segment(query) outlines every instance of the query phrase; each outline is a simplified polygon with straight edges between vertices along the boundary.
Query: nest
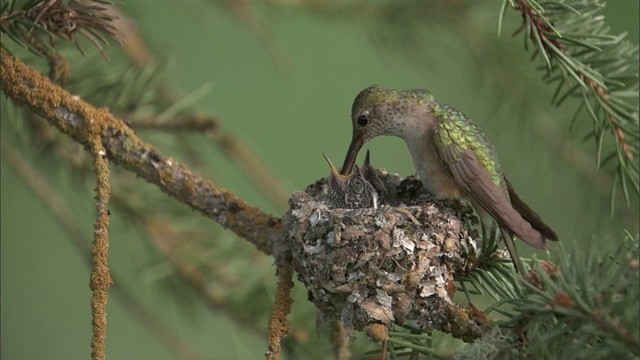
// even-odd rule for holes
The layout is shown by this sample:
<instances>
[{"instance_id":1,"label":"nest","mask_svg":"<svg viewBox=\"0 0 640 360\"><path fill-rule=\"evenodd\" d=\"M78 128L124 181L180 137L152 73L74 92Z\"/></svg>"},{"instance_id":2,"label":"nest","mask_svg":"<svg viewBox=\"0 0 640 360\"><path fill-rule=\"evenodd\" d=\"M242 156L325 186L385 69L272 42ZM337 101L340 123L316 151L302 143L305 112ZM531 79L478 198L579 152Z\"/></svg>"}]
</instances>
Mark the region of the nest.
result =
<instances>
[{"instance_id":1,"label":"nest","mask_svg":"<svg viewBox=\"0 0 640 360\"><path fill-rule=\"evenodd\" d=\"M383 324L389 327L394 323L408 322L415 327L428 330L451 327L450 317L456 306L451 300L455 289L453 275L465 267L464 253L469 240L460 212L435 199L425 191L420 181L412 176L402 180L396 175L380 171L379 175L388 191L387 204L379 209L330 209L327 204L327 179L320 180L303 191L294 193L290 201L290 209L284 217L294 268L308 290L309 298L320 311L321 324L338 318L347 329L362 330L371 324Z\"/></svg>"}]
</instances>

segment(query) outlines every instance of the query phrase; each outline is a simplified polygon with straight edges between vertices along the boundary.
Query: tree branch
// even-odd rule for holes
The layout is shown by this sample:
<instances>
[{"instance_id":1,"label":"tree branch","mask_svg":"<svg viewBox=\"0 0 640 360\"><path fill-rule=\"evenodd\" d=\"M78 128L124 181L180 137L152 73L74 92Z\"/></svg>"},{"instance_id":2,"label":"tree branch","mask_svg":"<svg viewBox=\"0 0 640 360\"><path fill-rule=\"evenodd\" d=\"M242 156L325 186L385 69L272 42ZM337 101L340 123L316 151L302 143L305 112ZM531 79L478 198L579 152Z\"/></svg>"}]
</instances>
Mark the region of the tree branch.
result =
<instances>
[{"instance_id":1,"label":"tree branch","mask_svg":"<svg viewBox=\"0 0 640 360\"><path fill-rule=\"evenodd\" d=\"M98 138L94 138L92 142L93 145L91 149L94 161L95 172L97 181L95 202L96 210L96 220L94 226L94 237L92 253L93 257L93 266L90 278L90 287L93 293L91 304L92 312L92 323L93 335L91 344L92 352L92 359L102 360L106 358L105 349L106 325L107 327L106 316L107 291L112 283L111 275L107 263L109 242L108 237L108 231L109 215L108 210L110 191L109 163L104 149Z\"/></svg>"},{"instance_id":2,"label":"tree branch","mask_svg":"<svg viewBox=\"0 0 640 360\"><path fill-rule=\"evenodd\" d=\"M609 34L609 29L603 21L604 17L595 15L605 6L597 0L571 4L560 2L540 2L533 0L504 0L501 17L509 4L522 15L523 21L521 27L513 35L525 30L525 49L531 42L535 49L534 55L540 55L546 71L545 79L549 83L558 83L552 102L558 106L570 97L579 98L582 102L576 116L584 109L593 121L593 130L589 135L597 143L596 162L599 168L608 161L616 162L616 178L621 185L626 202L630 205L629 183L636 194L640 192L640 177L637 159L639 148L637 135L638 121L638 47L624 40L625 34L616 36ZM610 132L615 142L615 149L602 159L605 131ZM617 183L613 182L612 195L616 193ZM612 196L612 205L616 197Z\"/></svg>"},{"instance_id":3,"label":"tree branch","mask_svg":"<svg viewBox=\"0 0 640 360\"><path fill-rule=\"evenodd\" d=\"M233 163L248 174L248 178L279 206L286 206L290 194L285 187L280 179L260 160L252 149L241 141L223 130L220 119L198 110L193 114L174 117L167 121L159 121L158 116L153 116L139 119L135 118L131 119L135 129L144 129L190 131L209 131L213 134L212 139L225 154L229 156ZM120 30L124 39L123 47L131 59L140 69L155 61L144 38L137 28L134 21L130 19L115 6L108 6L108 12L114 20L115 27ZM163 81L157 88L159 99L170 107L174 107L176 102L182 101ZM274 61L279 65L283 61Z\"/></svg>"},{"instance_id":4,"label":"tree branch","mask_svg":"<svg viewBox=\"0 0 640 360\"><path fill-rule=\"evenodd\" d=\"M271 243L282 236L283 230L280 220L248 204L227 190L218 188L212 183L195 174L187 167L162 154L151 145L144 142L121 120L116 118L105 108L97 109L79 98L68 93L35 70L12 56L2 48L0 54L1 69L0 74L0 86L3 92L16 103L41 116L54 126L89 150L91 134L99 134L108 159L157 186L164 192L189 206L222 225L253 244L261 251L271 255Z\"/></svg>"},{"instance_id":5,"label":"tree branch","mask_svg":"<svg viewBox=\"0 0 640 360\"><path fill-rule=\"evenodd\" d=\"M290 295L291 290L294 285L292 278L293 276L293 270L290 264L291 259L287 259L285 263L278 264L278 286L271 314L269 320L269 344L265 355L267 360L276 360L280 359L281 349L281 340L292 331L292 327L290 323L287 319L287 315L290 313L293 300Z\"/></svg>"},{"instance_id":6,"label":"tree branch","mask_svg":"<svg viewBox=\"0 0 640 360\"><path fill-rule=\"evenodd\" d=\"M83 259L91 258L91 251L84 230L77 222L67 205L56 192L38 172L16 151L6 145L5 139L1 139L1 158L11 168L47 208L62 227L68 236L68 238ZM180 359L189 360L197 360L201 358L190 349L188 345L178 338L170 329L159 322L156 316L148 311L146 306L138 301L123 285L123 281L112 273L113 284L109 288L124 307L126 311L146 327L171 351Z\"/></svg>"}]
</instances>

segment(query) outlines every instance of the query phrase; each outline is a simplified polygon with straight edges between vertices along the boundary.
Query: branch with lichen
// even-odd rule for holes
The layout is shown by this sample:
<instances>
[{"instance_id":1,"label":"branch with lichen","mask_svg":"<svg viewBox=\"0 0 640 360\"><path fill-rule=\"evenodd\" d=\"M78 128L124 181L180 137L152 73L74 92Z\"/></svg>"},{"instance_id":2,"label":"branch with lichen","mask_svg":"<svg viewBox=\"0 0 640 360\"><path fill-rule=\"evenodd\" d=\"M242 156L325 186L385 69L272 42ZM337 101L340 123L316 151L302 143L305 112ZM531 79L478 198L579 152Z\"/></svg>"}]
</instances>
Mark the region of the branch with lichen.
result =
<instances>
[{"instance_id":1,"label":"branch with lichen","mask_svg":"<svg viewBox=\"0 0 640 360\"><path fill-rule=\"evenodd\" d=\"M157 67L139 64L141 69L127 70L117 85L127 88L126 84L134 83L154 86L155 95L154 99L159 98L158 106L169 106L158 115L154 116L139 117L133 114L128 118L132 121L125 120L125 124L137 130L186 131L211 131L215 134L219 132L219 121L217 117L198 112L186 114L183 109L188 106L189 101L185 101L173 95L163 83L156 87L157 81L149 81L151 76L157 75ZM216 138L224 151L233 157L250 172L259 174L257 183L266 187L270 186L272 191L266 192L281 204L285 204L288 197L284 192L281 185L255 157L250 151L236 140L227 134L217 134ZM233 311L220 294L210 294L210 289L205 282L202 268L194 268L190 271L185 271L186 267L174 257L168 256L178 272L182 276L202 294L209 303L216 308L224 310L233 317ZM133 107L126 105L131 104L141 105L135 101L140 94L134 94L115 92L119 96L113 101L105 101L105 96L94 96L104 103L109 104L111 110L124 109L121 113L127 114ZM25 39L30 40L33 47L48 59L50 63L51 73L58 67L53 61L60 57L56 51L45 46L29 33L23 33ZM110 19L121 18L121 14L113 13L114 7L108 7ZM255 319L243 318L238 322L246 324L254 322L252 330L256 330ZM66 84L71 88L78 87L78 84ZM131 86L127 89L133 88L140 91L140 86ZM113 80L106 79L105 84L111 84ZM144 43L139 39L138 44L144 47ZM59 79L61 76L53 76L52 79ZM120 22L113 21L114 27ZM94 309L100 307L95 302ZM103 353L99 349L93 353ZM151 236L155 239L154 233L150 231ZM112 72L103 74L113 76ZM131 32L124 32L130 37ZM111 106L115 103L122 106ZM68 77L68 70L64 79ZM103 338L104 332L99 337ZM100 345L100 340L95 342Z\"/></svg>"},{"instance_id":2,"label":"branch with lichen","mask_svg":"<svg viewBox=\"0 0 640 360\"><path fill-rule=\"evenodd\" d=\"M21 179L30 189L46 206L61 225L73 245L82 257L91 258L91 251L86 240L86 235L64 202L36 169L31 166L18 152L5 145L5 141L0 141L2 159ZM200 358L169 329L158 321L155 316L148 312L147 308L142 304L123 286L117 275L111 274L113 282L109 288L128 312L150 330L165 345L177 356L183 359L195 360Z\"/></svg>"},{"instance_id":3,"label":"branch with lichen","mask_svg":"<svg viewBox=\"0 0 640 360\"><path fill-rule=\"evenodd\" d=\"M16 103L41 116L58 129L71 137L86 148L90 148L92 134L98 134L109 159L157 186L166 193L184 203L239 235L267 254L271 254L271 243L282 235L282 227L279 220L248 204L230 192L219 188L192 172L185 166L164 155L152 146L144 142L123 121L116 118L105 109L97 109L77 97L70 94L19 60L14 58L2 48L0 58L2 63L0 84L4 93Z\"/></svg>"},{"instance_id":4,"label":"branch with lichen","mask_svg":"<svg viewBox=\"0 0 640 360\"><path fill-rule=\"evenodd\" d=\"M293 300L289 294L294 285L292 278L293 276L293 270L290 263L290 259L286 259L286 261L278 265L278 284L271 314L269 320L269 341L268 348L265 354L267 360L276 360L280 358L281 350L281 340L292 331L292 327L287 318L290 312Z\"/></svg>"},{"instance_id":5,"label":"branch with lichen","mask_svg":"<svg viewBox=\"0 0 640 360\"><path fill-rule=\"evenodd\" d=\"M98 137L94 136L91 142L91 152L94 159L95 172L97 181L95 202L96 210L96 221L94 225L94 236L92 253L93 257L93 268L90 277L90 287L93 293L91 304L92 312L92 327L93 335L91 344L92 350L92 358L97 360L106 358L105 350L107 290L112 283L111 275L107 264L108 252L108 228L109 218L108 209L110 194L109 162L106 158L106 153Z\"/></svg>"},{"instance_id":6,"label":"branch with lichen","mask_svg":"<svg viewBox=\"0 0 640 360\"><path fill-rule=\"evenodd\" d=\"M232 135L224 131L219 118L196 110L193 114L181 114L169 117L165 114L131 118L132 125L137 129L171 131L208 131L212 133L211 137L221 151L231 158L233 163L248 174L248 178L279 206L285 206L289 197L289 194L278 177L261 161L252 149ZM135 26L135 22L130 19L115 6L108 6L107 11L114 19L114 26L121 30L124 41L123 47L127 54L138 68L143 68L155 62L151 52L144 37ZM176 110L175 104L184 102L165 83L161 82L157 87L157 95L158 101L166 104L175 114ZM251 11L243 6L236 8L236 4L227 4L235 10L242 11ZM277 65L284 62L276 61ZM251 20L253 15L248 15Z\"/></svg>"}]
</instances>

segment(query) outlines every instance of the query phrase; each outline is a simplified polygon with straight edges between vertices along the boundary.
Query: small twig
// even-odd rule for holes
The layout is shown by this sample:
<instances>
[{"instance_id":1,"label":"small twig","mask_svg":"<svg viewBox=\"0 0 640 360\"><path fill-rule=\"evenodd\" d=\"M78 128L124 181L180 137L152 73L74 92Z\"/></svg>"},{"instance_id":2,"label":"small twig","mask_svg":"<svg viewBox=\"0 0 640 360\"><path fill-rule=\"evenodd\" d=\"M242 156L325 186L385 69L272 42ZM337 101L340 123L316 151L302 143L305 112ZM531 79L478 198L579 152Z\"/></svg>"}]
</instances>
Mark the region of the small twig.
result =
<instances>
[{"instance_id":1,"label":"small twig","mask_svg":"<svg viewBox=\"0 0 640 360\"><path fill-rule=\"evenodd\" d=\"M398 207L398 208L395 210L407 216L411 221L414 225L418 225L419 226L421 225L419 221L413 215L413 214L406 209Z\"/></svg>"},{"instance_id":2,"label":"small twig","mask_svg":"<svg viewBox=\"0 0 640 360\"><path fill-rule=\"evenodd\" d=\"M227 133L213 138L221 149L228 155L248 174L248 178L259 187L276 203L281 206L286 205L290 194L282 185L282 181L269 170L251 149ZM131 59L140 67L153 60L151 54L142 35L137 29L134 22L121 13L116 6L110 6L107 11L114 19L114 23L124 36L124 47ZM162 83L158 87L160 96L169 104L175 103L177 98L174 92L170 90L166 84ZM139 129L153 128L166 129L167 125L151 124L152 119L148 122L142 119L134 122L134 128ZM204 115L216 122L215 130L220 133L220 120L216 117ZM239 4L227 4L233 8ZM170 123L181 123L181 121L173 121Z\"/></svg>"},{"instance_id":3,"label":"small twig","mask_svg":"<svg viewBox=\"0 0 640 360\"><path fill-rule=\"evenodd\" d=\"M222 296L216 295L214 291L211 291L211 282L207 279L201 267L185 258L181 258L180 254L181 252L175 239L179 235L154 221L146 219L140 219L143 223L149 235L166 258L173 266L176 271L206 302L213 310L223 313L240 325L261 337L265 337L265 332L263 327L258 325L255 318L242 311L237 311L229 301ZM229 287L233 287L233 284L226 283L222 286ZM220 271L216 274L222 276L220 273L225 271Z\"/></svg>"},{"instance_id":4,"label":"small twig","mask_svg":"<svg viewBox=\"0 0 640 360\"><path fill-rule=\"evenodd\" d=\"M48 184L41 174L37 171L14 150L4 144L8 143L3 138L0 142L2 159L6 162L50 211L57 221L68 235L69 239L83 259L90 257L91 251L86 240L86 235L80 227L68 207ZM146 327L164 344L179 357L186 360L196 360L200 358L167 327L157 321L156 317L149 313L143 305L124 288L116 275L112 275L113 283L110 289L127 311L142 324Z\"/></svg>"},{"instance_id":5,"label":"small twig","mask_svg":"<svg viewBox=\"0 0 640 360\"><path fill-rule=\"evenodd\" d=\"M11 12L0 16L0 24L7 26L9 25L9 20L16 18L19 18L24 17L25 14L23 10L19 9L15 10Z\"/></svg>"},{"instance_id":6,"label":"small twig","mask_svg":"<svg viewBox=\"0 0 640 360\"><path fill-rule=\"evenodd\" d=\"M555 122L549 120L550 117L543 113L536 117L538 121L532 122L533 129L548 145L554 149L553 153L558 154L559 157L569 164L580 174L584 180L591 184L597 194L603 198L610 197L610 189L614 180L610 175L597 169L593 164L591 159L582 147L578 146L575 141L566 138L559 135L561 131L558 127ZM638 229L638 216L637 209L628 208L616 201L616 212L620 218L627 222L627 226L631 229Z\"/></svg>"},{"instance_id":7,"label":"small twig","mask_svg":"<svg viewBox=\"0 0 640 360\"><path fill-rule=\"evenodd\" d=\"M110 191L109 163L106 156L106 152L101 143L99 136L94 136L92 152L97 180L96 195L96 221L94 227L94 240L92 253L93 257L93 268L90 279L90 287L93 292L91 304L92 312L92 325L93 335L91 344L92 352L92 359L99 360L105 359L106 316L107 290L112 283L111 276L107 265L108 249L108 229L109 217L108 210Z\"/></svg>"},{"instance_id":8,"label":"small twig","mask_svg":"<svg viewBox=\"0 0 640 360\"><path fill-rule=\"evenodd\" d=\"M173 131L184 131L203 132L210 131L215 132L219 130L219 118L202 113L196 113L194 114L174 117L167 121L158 121L157 117L146 117L132 120L133 125L136 130L150 130Z\"/></svg>"},{"instance_id":9,"label":"small twig","mask_svg":"<svg viewBox=\"0 0 640 360\"><path fill-rule=\"evenodd\" d=\"M38 25L50 32L62 38L72 42L83 55L86 55L84 51L80 46L77 39L77 35L80 34L90 41L101 53L105 59L109 59L101 44L108 45L108 40L99 34L102 33L118 42L123 42L112 22L114 19L105 12L105 6L95 2L68 2L60 0L50 0L41 2L27 11L26 16L32 20L34 25Z\"/></svg>"},{"instance_id":10,"label":"small twig","mask_svg":"<svg viewBox=\"0 0 640 360\"><path fill-rule=\"evenodd\" d=\"M525 0L515 0L523 17L523 23L526 23L526 18L530 18L530 37L534 44L536 43L534 31L539 38L546 41L541 41L543 48L541 51L554 53L550 51L551 47L550 43L561 52L571 57L564 45L560 42L560 38L546 36L552 31L549 27L539 15L532 9L528 6ZM612 114L607 111L607 119L616 138L628 159L633 159L633 154L629 146L624 137L623 131L616 123ZM604 88L592 80L580 69L576 69L577 76L592 90L595 95L603 100L607 100L610 96Z\"/></svg>"},{"instance_id":11,"label":"small twig","mask_svg":"<svg viewBox=\"0 0 640 360\"><path fill-rule=\"evenodd\" d=\"M58 83L63 83L69 80L71 72L67 59L57 52L50 49L45 46L40 42L30 33L25 31L21 31L21 35L26 42L34 48L34 49L48 60L49 68L49 78Z\"/></svg>"},{"instance_id":12,"label":"small twig","mask_svg":"<svg viewBox=\"0 0 640 360\"><path fill-rule=\"evenodd\" d=\"M346 332L342 323L340 319L336 319L331 322L330 327L330 341L333 346L332 347L333 355L335 360L347 360L350 358L350 354L349 345Z\"/></svg>"},{"instance_id":13,"label":"small twig","mask_svg":"<svg viewBox=\"0 0 640 360\"><path fill-rule=\"evenodd\" d=\"M267 352L265 354L267 360L276 360L280 358L281 346L281 341L283 337L290 333L292 329L291 325L287 319L287 316L290 312L293 300L290 296L290 292L294 285L292 279L293 273L291 265L283 261L278 267L278 285L272 311L269 320L269 343Z\"/></svg>"}]
</instances>

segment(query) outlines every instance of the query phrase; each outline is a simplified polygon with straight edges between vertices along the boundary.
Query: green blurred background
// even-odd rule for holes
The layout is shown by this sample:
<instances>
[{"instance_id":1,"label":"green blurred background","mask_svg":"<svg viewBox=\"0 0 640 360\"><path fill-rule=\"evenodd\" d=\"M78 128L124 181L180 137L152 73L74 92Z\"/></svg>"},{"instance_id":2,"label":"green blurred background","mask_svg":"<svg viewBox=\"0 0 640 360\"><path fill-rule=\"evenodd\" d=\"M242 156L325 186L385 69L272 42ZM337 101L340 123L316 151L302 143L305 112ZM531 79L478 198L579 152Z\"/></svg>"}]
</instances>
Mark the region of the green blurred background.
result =
<instances>
[{"instance_id":1,"label":"green blurred background","mask_svg":"<svg viewBox=\"0 0 640 360\"><path fill-rule=\"evenodd\" d=\"M434 2L434 12L425 16L424 25L384 25L356 7L345 13L322 8L310 11L296 2L277 2L252 9L271 34L269 49L224 5L202 1L130 1L120 7L136 21L157 59L169 59L165 74L170 85L188 94L205 86L211 90L198 100L196 106L221 118L223 128L249 146L282 181L289 192L303 188L329 173L322 152L340 164L350 140L350 106L357 92L373 83L395 88L427 87L441 100L464 111L482 127L497 149L504 170L522 197L557 231L562 243L609 249L620 243L625 228L637 234L637 209L620 210L610 217L608 189L594 187L594 144L581 142L591 125L584 115L570 133L569 127L577 102L556 109L549 103L555 87L544 85L536 68L540 62L523 49L522 35L509 36L519 25L520 15L508 10L502 37L496 37L500 1L478 3L467 1ZM2 166L2 350L2 359L82 359L90 356L90 300L88 259L80 257L53 216L3 161ZM148 311L205 359L261 359L266 349L266 338L234 323L228 316L209 309L198 297L186 302L158 281L167 270L165 264L149 260L146 248L119 213L111 217L109 262ZM114 359L170 359L177 358L124 309L123 305L111 296L108 308L107 357ZM197 171L257 206L279 217L287 209L274 203L203 136L192 135L189 140L200 145L208 166ZM93 180L85 183L70 180L55 162L36 167L51 174L52 183L71 204L90 241L94 210L92 202ZM295 315L310 312L303 287L297 283L293 319L296 326L304 328L297 348L286 356L292 359L324 358L330 348L325 340L306 346L305 335L315 338L313 317ZM380 138L368 144L374 165L405 176L414 173L411 160L401 139ZM629 32L629 41L638 44L638 0L610 1L604 13L614 33ZM256 255L255 271L266 286L254 301L271 304L275 269L269 258ZM142 137L189 165L189 157L165 136L141 132ZM194 221L210 226L212 233L231 242L239 241L193 212ZM175 206L175 200L158 195L149 207ZM127 66L116 57L107 66ZM137 184L148 192L155 192L149 184ZM534 253L521 246L524 256ZM565 145L577 152L567 155ZM93 56L84 61L103 61ZM175 291L191 292L186 286ZM575 161L586 155L587 162ZM242 266L255 266L251 260Z\"/></svg>"}]
</instances>

